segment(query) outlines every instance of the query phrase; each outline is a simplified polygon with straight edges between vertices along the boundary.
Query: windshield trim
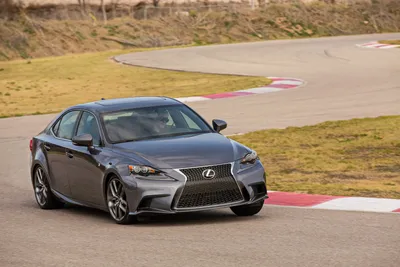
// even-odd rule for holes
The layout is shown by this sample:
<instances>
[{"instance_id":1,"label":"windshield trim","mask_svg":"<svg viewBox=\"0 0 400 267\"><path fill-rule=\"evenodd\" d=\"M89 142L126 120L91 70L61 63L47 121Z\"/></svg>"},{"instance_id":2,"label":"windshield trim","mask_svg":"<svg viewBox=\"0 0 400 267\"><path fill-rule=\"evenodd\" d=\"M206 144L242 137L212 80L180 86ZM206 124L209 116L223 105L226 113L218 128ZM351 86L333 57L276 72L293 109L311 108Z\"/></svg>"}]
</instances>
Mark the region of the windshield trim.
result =
<instances>
[{"instance_id":1,"label":"windshield trim","mask_svg":"<svg viewBox=\"0 0 400 267\"><path fill-rule=\"evenodd\" d=\"M100 120L103 130L105 138L109 144L123 144L123 143L139 141L156 139L161 138L178 136L182 135L197 134L207 133L211 133L215 132L209 123L200 115L190 107L182 103L175 104L163 105L158 105L142 107L132 108L128 108L116 110L103 112L99 114ZM109 137L108 132L105 125L104 116L115 113L132 111L145 108L154 108L163 107L167 108L170 107L174 107L178 107L182 106L192 112L196 116L204 123L208 130L204 130L198 131L177 133L146 137L130 140L112 141Z\"/></svg>"}]
</instances>

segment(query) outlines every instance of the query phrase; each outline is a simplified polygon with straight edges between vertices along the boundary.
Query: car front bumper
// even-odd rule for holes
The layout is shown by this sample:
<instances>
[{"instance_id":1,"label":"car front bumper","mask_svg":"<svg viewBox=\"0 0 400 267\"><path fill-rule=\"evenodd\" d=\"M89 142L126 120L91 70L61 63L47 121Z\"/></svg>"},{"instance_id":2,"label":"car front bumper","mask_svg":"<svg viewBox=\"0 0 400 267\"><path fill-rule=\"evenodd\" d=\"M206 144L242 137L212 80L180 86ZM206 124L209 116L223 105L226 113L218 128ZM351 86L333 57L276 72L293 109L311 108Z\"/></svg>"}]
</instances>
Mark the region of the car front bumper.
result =
<instances>
[{"instance_id":1,"label":"car front bumper","mask_svg":"<svg viewBox=\"0 0 400 267\"><path fill-rule=\"evenodd\" d=\"M243 199L227 203L192 207L177 208L177 204L180 198L187 181L186 176L178 170L173 170L167 174L177 180L159 180L143 179L132 176L121 177L125 185L126 195L129 207L129 211L131 215L135 215L143 213L152 213L169 214L216 209L251 204L268 198L266 183L266 175L263 166L259 160L253 165L241 169L240 163L233 163L232 171L231 173L242 195Z\"/></svg>"}]
</instances>

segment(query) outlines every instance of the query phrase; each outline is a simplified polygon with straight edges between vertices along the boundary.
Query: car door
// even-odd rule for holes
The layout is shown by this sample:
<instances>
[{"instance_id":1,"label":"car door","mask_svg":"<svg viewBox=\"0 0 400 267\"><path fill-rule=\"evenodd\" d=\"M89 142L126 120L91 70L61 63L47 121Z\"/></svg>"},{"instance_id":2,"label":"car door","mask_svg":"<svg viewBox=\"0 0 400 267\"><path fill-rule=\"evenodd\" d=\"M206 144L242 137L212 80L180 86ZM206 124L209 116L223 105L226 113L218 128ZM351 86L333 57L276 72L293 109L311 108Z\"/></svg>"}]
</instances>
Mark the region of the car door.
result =
<instances>
[{"instance_id":1,"label":"car door","mask_svg":"<svg viewBox=\"0 0 400 267\"><path fill-rule=\"evenodd\" d=\"M70 162L65 150L70 144L75 127L80 111L74 110L66 113L55 123L51 130L51 134L43 143L43 150L47 158L50 181L52 188L58 192L66 196L71 197L71 193L67 173Z\"/></svg>"},{"instance_id":2,"label":"car door","mask_svg":"<svg viewBox=\"0 0 400 267\"><path fill-rule=\"evenodd\" d=\"M68 171L68 176L73 198L79 201L86 203L98 205L104 205L104 201L102 191L103 172L102 168L105 167L99 163L103 155L103 151L101 146L101 137L98 122L94 114L87 111L84 111L78 123L75 135L91 134L93 138L93 147L89 148L84 146L79 146L72 144L68 147L67 152L73 157L71 160L71 166Z\"/></svg>"}]
</instances>

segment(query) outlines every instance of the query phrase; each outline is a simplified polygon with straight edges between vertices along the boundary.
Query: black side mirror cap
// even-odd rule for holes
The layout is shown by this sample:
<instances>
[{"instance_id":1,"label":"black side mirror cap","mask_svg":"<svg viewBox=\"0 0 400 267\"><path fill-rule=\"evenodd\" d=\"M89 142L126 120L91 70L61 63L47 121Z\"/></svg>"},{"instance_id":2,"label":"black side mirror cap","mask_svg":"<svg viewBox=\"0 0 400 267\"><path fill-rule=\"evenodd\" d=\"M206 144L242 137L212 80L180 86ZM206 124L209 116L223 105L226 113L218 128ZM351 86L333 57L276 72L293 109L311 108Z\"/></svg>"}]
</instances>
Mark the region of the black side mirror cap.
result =
<instances>
[{"instance_id":1,"label":"black side mirror cap","mask_svg":"<svg viewBox=\"0 0 400 267\"><path fill-rule=\"evenodd\" d=\"M213 128L217 133L218 131L218 133L226 128L227 128L227 123L225 121L217 119L214 119L212 122Z\"/></svg>"},{"instance_id":2,"label":"black side mirror cap","mask_svg":"<svg viewBox=\"0 0 400 267\"><path fill-rule=\"evenodd\" d=\"M72 141L74 145L81 146L85 146L89 147L93 146L93 137L89 134L84 134L82 135L81 135L73 137Z\"/></svg>"}]
</instances>

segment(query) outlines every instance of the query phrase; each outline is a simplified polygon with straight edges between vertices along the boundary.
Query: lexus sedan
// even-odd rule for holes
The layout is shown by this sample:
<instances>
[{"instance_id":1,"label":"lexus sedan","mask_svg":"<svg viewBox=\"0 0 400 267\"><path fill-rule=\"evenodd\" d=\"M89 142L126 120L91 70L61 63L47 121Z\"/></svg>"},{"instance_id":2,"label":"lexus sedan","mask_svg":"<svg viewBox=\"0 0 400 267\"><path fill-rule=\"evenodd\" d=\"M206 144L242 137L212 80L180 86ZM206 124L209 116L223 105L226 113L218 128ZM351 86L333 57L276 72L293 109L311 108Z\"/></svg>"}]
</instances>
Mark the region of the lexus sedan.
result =
<instances>
[{"instance_id":1,"label":"lexus sedan","mask_svg":"<svg viewBox=\"0 0 400 267\"><path fill-rule=\"evenodd\" d=\"M249 216L257 214L263 207L264 200L268 198L266 184L266 174L256 152L241 144L226 137L219 132L228 126L224 121L215 119L210 125L190 107L175 99L164 97L137 97L105 100L72 106L63 111L41 132L30 140L31 162L31 179L37 204L43 209L51 209L63 207L65 203L95 208L109 212L115 222L121 224L134 223L142 213L155 214L163 213L167 214L223 208L230 208L237 216Z\"/></svg>"}]
</instances>

